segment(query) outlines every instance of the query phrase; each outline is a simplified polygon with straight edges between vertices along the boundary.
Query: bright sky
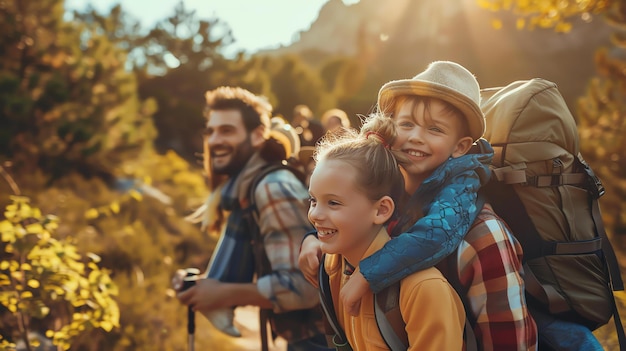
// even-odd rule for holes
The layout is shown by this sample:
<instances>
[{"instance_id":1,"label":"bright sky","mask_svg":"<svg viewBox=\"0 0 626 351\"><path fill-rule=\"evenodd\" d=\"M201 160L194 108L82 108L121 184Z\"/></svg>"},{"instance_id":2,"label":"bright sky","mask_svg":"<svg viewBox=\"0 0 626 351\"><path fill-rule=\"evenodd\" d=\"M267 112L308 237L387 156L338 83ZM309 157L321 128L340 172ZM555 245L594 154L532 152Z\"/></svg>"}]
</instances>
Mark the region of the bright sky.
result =
<instances>
[{"instance_id":1,"label":"bright sky","mask_svg":"<svg viewBox=\"0 0 626 351\"><path fill-rule=\"evenodd\" d=\"M228 48L243 49L250 54L262 48L272 48L277 47L281 44L288 45L294 41L296 33L308 29L317 17L320 9L328 0L183 0L186 8L196 10L197 17L204 18L217 17L228 24L236 41ZM144 27L149 28L157 21L173 14L175 7L180 0L65 0L66 9L75 9L82 10L89 4L93 5L98 11L107 12L114 5L121 2L124 10L140 21ZM355 3L359 0L342 0L347 4Z\"/></svg>"}]
</instances>

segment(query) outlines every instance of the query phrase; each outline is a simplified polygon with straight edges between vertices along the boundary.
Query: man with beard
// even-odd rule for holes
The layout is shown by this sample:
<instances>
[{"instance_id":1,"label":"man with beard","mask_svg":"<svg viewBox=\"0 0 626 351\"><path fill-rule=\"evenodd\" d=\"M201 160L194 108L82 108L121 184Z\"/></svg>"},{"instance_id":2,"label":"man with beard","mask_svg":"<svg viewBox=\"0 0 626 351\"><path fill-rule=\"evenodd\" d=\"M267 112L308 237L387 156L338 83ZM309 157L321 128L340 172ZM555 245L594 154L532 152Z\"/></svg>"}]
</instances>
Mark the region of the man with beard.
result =
<instances>
[{"instance_id":1,"label":"man with beard","mask_svg":"<svg viewBox=\"0 0 626 351\"><path fill-rule=\"evenodd\" d=\"M319 310L318 290L305 280L297 265L298 255L303 237L312 228L307 218L309 192L293 173L286 169L277 169L262 177L254 189L250 190L255 177L267 167L281 162L285 157L285 148L274 139L269 137L272 106L263 98L239 87L221 87L206 93L206 119L205 140L209 158L206 165L212 181L221 183L214 188L221 192L217 211L229 213L224 228L223 239L230 239L234 245L219 245L218 251L214 254L207 278L198 280L194 286L178 294L180 302L206 314L215 310L247 305L259 306L263 313L267 310L273 334L282 336L288 341L288 351L311 350L328 350L323 332L323 317ZM255 204L258 215L257 220L251 220L249 215L251 202ZM261 240L256 240L252 234L258 230ZM267 347L262 332L263 348ZM249 199L249 194L254 194L254 199ZM251 277L256 272L256 282Z\"/></svg>"}]
</instances>

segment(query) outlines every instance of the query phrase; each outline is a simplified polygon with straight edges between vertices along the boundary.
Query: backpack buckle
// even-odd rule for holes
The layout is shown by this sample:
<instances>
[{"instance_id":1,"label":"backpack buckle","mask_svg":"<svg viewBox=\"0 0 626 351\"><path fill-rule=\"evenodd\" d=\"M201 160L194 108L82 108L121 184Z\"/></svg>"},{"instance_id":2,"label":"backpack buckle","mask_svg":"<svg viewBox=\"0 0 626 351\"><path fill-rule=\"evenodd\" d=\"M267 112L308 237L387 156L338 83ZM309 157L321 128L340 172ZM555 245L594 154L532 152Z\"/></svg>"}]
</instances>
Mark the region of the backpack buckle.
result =
<instances>
[{"instance_id":1,"label":"backpack buckle","mask_svg":"<svg viewBox=\"0 0 626 351\"><path fill-rule=\"evenodd\" d=\"M583 171L586 175L586 188L592 195L596 200L605 194L605 189L601 181L595 174L586 161L585 162L580 156L578 159L583 167Z\"/></svg>"}]
</instances>

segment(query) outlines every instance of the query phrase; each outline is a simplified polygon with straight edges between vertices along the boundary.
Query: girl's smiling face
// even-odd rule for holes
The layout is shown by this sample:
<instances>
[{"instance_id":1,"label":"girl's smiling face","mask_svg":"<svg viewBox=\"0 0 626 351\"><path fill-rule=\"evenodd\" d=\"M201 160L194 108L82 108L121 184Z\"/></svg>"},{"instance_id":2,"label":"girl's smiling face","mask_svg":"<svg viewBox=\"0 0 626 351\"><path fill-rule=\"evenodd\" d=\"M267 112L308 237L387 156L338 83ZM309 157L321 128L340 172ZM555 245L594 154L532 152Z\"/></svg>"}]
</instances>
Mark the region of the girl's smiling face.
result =
<instances>
[{"instance_id":1,"label":"girl's smiling face","mask_svg":"<svg viewBox=\"0 0 626 351\"><path fill-rule=\"evenodd\" d=\"M357 264L388 217L382 218L380 214L381 201L391 201L388 195L379 200L372 200L368 198L364 190L358 187L357 176L357 170L347 162L340 160L321 160L316 166L310 179L309 191L311 196L308 217L317 230L322 251L326 253L341 254L352 264Z\"/></svg>"}]
</instances>

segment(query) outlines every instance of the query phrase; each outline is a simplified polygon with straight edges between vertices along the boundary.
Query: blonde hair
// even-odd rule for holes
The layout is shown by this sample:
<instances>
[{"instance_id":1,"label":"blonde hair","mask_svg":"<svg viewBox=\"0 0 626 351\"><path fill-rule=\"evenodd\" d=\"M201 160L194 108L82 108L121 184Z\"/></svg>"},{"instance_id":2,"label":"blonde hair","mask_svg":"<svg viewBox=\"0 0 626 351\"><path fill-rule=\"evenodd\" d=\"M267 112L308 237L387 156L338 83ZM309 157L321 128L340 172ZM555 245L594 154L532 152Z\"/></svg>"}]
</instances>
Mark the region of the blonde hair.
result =
<instances>
[{"instance_id":1,"label":"blonde hair","mask_svg":"<svg viewBox=\"0 0 626 351\"><path fill-rule=\"evenodd\" d=\"M317 164L324 160L339 160L348 163L357 170L356 186L361 190L372 200L377 200L386 195L390 196L395 201L399 201L404 193L404 180L399 165L403 162L398 158L398 154L391 150L390 146L396 138L396 128L393 120L379 114L373 114L366 118L359 133L354 130L347 130L340 135L329 134L320 141L318 148L314 157Z\"/></svg>"}]
</instances>

